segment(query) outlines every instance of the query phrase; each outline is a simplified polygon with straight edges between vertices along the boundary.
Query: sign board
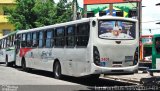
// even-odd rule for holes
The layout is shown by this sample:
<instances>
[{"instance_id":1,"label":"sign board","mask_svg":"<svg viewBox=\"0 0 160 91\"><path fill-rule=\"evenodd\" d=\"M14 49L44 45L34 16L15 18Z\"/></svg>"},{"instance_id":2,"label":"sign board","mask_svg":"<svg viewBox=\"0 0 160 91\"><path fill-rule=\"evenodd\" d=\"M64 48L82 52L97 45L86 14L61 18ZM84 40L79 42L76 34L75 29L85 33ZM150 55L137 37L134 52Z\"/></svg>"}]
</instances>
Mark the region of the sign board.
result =
<instances>
[{"instance_id":1,"label":"sign board","mask_svg":"<svg viewBox=\"0 0 160 91\"><path fill-rule=\"evenodd\" d=\"M117 3L130 2L140 2L142 0L84 0L84 4L86 5L87 4L102 4L113 3Z\"/></svg>"}]
</instances>

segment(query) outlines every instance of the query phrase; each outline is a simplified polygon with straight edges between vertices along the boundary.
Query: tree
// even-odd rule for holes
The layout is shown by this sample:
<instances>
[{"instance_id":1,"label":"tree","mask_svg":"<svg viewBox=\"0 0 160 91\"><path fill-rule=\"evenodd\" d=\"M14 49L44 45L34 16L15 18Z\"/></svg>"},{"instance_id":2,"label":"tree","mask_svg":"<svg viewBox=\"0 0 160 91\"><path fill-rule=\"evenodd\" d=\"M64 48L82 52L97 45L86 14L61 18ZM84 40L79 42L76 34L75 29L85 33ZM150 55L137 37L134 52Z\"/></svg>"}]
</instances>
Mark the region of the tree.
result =
<instances>
[{"instance_id":1,"label":"tree","mask_svg":"<svg viewBox=\"0 0 160 91\"><path fill-rule=\"evenodd\" d=\"M70 21L72 20L73 11L72 10L72 2L68 2L67 4L67 0L60 0L58 4L57 5L57 14L56 14L58 18L57 17L57 21L58 23Z\"/></svg>"},{"instance_id":2,"label":"tree","mask_svg":"<svg viewBox=\"0 0 160 91\"><path fill-rule=\"evenodd\" d=\"M37 1L34 8L33 9L34 12L38 18L36 19L35 23L37 27L48 25L54 24L57 23L57 18L56 13L57 15L56 4L51 0L45 0L45 2L39 1L37 0Z\"/></svg>"},{"instance_id":3,"label":"tree","mask_svg":"<svg viewBox=\"0 0 160 91\"><path fill-rule=\"evenodd\" d=\"M68 3L64 0L59 0L61 1L57 4L52 0L16 0L17 4L16 8L14 9L7 9L8 14L9 12L9 16L8 18L10 23L11 23L17 28L15 29L23 30L21 29L26 29L38 27L48 25L52 25L56 23L66 22L71 20L72 19L71 15L72 16L71 2Z\"/></svg>"},{"instance_id":4,"label":"tree","mask_svg":"<svg viewBox=\"0 0 160 91\"><path fill-rule=\"evenodd\" d=\"M12 23L15 27L17 29L28 29L34 27L36 27L34 23L34 22L36 19L37 18L32 9L33 8L35 4L35 0L16 0L17 5L16 8L12 9L7 9L5 10L9 13L9 17L8 18L10 23Z\"/></svg>"}]
</instances>

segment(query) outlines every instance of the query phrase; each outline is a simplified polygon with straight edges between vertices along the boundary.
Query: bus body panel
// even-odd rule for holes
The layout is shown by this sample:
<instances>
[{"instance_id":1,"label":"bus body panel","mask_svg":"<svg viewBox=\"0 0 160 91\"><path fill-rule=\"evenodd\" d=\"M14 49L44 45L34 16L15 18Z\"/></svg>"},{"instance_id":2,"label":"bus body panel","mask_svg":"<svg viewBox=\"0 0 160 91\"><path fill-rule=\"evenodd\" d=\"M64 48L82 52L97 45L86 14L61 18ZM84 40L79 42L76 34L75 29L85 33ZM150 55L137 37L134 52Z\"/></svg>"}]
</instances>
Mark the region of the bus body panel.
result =
<instances>
[{"instance_id":1,"label":"bus body panel","mask_svg":"<svg viewBox=\"0 0 160 91\"><path fill-rule=\"evenodd\" d=\"M0 44L1 42L0 47L0 61L3 62L7 63L7 67L9 63L13 63L12 65L13 65L15 61L16 59L15 45L14 41L15 43L15 36L18 31L15 31L6 35L1 38L0 39Z\"/></svg>"},{"instance_id":2,"label":"bus body panel","mask_svg":"<svg viewBox=\"0 0 160 91\"><path fill-rule=\"evenodd\" d=\"M1 49L0 52L0 62L5 62L6 53L5 49Z\"/></svg>"},{"instance_id":3,"label":"bus body panel","mask_svg":"<svg viewBox=\"0 0 160 91\"><path fill-rule=\"evenodd\" d=\"M138 29L138 25L137 21L134 21L136 26L135 29L136 30L135 32L136 36L135 39L131 40L125 40L107 39L103 39L98 37L99 26L94 27L96 31L91 31L93 32L92 36L93 42L93 46L96 46L99 52L100 56L100 66L98 66L94 64L92 64L92 69L91 73L95 73L93 74L100 73L104 74L121 73L134 73L137 69L138 71L138 67L139 59L137 63L138 64L133 64L133 60L135 55L136 50L139 46L139 32L137 31ZM105 19L99 19L99 21L103 20ZM98 20L96 23L98 24ZM116 43L119 42L121 43ZM117 20L119 20L118 18Z\"/></svg>"},{"instance_id":4,"label":"bus body panel","mask_svg":"<svg viewBox=\"0 0 160 91\"><path fill-rule=\"evenodd\" d=\"M15 55L16 57L15 51L15 47L10 47L6 49L6 54L8 57L8 62L14 62L16 59Z\"/></svg>"},{"instance_id":5,"label":"bus body panel","mask_svg":"<svg viewBox=\"0 0 160 91\"><path fill-rule=\"evenodd\" d=\"M26 62L26 67L38 69L42 70L53 71L53 64L55 59L58 59L60 61L62 69L62 74L73 76L82 76L87 74L88 68L90 63L88 58L89 58L87 54L89 54L89 50L88 52L87 48L78 48L80 49L74 48L69 49L63 48L65 49L57 48L52 48L50 49L44 48L40 49L32 49L26 53L26 54L21 57L19 57L19 59L16 64L19 66L21 66L22 57L24 57ZM21 53L17 54L20 55ZM22 52L23 54L23 51L21 51ZM21 49L23 49L22 47Z\"/></svg>"},{"instance_id":6,"label":"bus body panel","mask_svg":"<svg viewBox=\"0 0 160 91\"><path fill-rule=\"evenodd\" d=\"M134 66L133 65L134 54L137 47L134 47L137 45L131 45L133 46L127 45L107 45L106 47L106 44L100 44L98 45L97 46L98 50L99 48L100 56L100 61L102 62L106 62L106 65L105 66L109 67L113 67L114 65L114 61L115 63L115 65L120 63L122 67L126 67L130 65L130 66ZM130 57L130 59L126 60L125 61L125 57ZM114 55L113 53L114 51Z\"/></svg>"}]
</instances>

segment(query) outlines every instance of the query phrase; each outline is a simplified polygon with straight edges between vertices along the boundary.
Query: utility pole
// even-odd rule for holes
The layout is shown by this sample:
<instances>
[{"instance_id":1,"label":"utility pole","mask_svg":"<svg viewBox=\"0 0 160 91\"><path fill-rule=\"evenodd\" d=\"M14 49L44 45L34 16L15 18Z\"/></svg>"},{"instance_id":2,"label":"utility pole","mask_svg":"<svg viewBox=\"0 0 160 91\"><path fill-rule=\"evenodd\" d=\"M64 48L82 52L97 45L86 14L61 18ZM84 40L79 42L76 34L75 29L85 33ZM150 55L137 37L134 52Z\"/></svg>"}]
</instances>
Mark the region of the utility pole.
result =
<instances>
[{"instance_id":1,"label":"utility pole","mask_svg":"<svg viewBox=\"0 0 160 91\"><path fill-rule=\"evenodd\" d=\"M109 4L109 6L110 14L108 14L112 16L113 14L113 4Z\"/></svg>"},{"instance_id":2,"label":"utility pole","mask_svg":"<svg viewBox=\"0 0 160 91\"><path fill-rule=\"evenodd\" d=\"M151 29L149 29L149 32L152 33Z\"/></svg>"},{"instance_id":3,"label":"utility pole","mask_svg":"<svg viewBox=\"0 0 160 91\"><path fill-rule=\"evenodd\" d=\"M73 0L73 20L76 20L77 18L77 0Z\"/></svg>"}]
</instances>

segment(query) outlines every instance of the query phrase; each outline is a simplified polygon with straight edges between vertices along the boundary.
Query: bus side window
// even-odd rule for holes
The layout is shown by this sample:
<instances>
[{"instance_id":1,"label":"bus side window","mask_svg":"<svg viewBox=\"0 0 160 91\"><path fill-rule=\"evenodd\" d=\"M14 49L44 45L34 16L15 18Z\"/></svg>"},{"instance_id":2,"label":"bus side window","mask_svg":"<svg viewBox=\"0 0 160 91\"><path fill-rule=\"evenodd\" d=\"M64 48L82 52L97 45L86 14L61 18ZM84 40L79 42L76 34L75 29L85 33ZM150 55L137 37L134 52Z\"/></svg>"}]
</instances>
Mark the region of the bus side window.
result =
<instances>
[{"instance_id":1,"label":"bus side window","mask_svg":"<svg viewBox=\"0 0 160 91\"><path fill-rule=\"evenodd\" d=\"M9 45L8 42L9 42L7 37L6 39L5 37L6 41L6 49Z\"/></svg>"},{"instance_id":2,"label":"bus side window","mask_svg":"<svg viewBox=\"0 0 160 91\"><path fill-rule=\"evenodd\" d=\"M0 44L2 50L3 48L3 38L1 41L1 46Z\"/></svg>"},{"instance_id":3,"label":"bus side window","mask_svg":"<svg viewBox=\"0 0 160 91\"><path fill-rule=\"evenodd\" d=\"M31 33L27 33L27 47L31 47L32 45L32 40Z\"/></svg>"},{"instance_id":4,"label":"bus side window","mask_svg":"<svg viewBox=\"0 0 160 91\"><path fill-rule=\"evenodd\" d=\"M54 47L55 43L55 40L54 42L55 39L54 40L55 35L55 33L54 29L51 29L52 33L51 46L52 47Z\"/></svg>"},{"instance_id":5,"label":"bus side window","mask_svg":"<svg viewBox=\"0 0 160 91\"><path fill-rule=\"evenodd\" d=\"M52 40L51 42L52 38L53 35L51 30L47 30L46 35L46 48L51 48L52 46Z\"/></svg>"},{"instance_id":6,"label":"bus side window","mask_svg":"<svg viewBox=\"0 0 160 91\"><path fill-rule=\"evenodd\" d=\"M4 42L3 48L6 48L6 41L7 43L6 39L5 37Z\"/></svg>"},{"instance_id":7,"label":"bus side window","mask_svg":"<svg viewBox=\"0 0 160 91\"><path fill-rule=\"evenodd\" d=\"M16 45L14 44L15 38L15 33L12 37L12 46Z\"/></svg>"},{"instance_id":8,"label":"bus side window","mask_svg":"<svg viewBox=\"0 0 160 91\"><path fill-rule=\"evenodd\" d=\"M11 35L10 38L10 46L13 46L12 42L13 40L13 35Z\"/></svg>"},{"instance_id":9,"label":"bus side window","mask_svg":"<svg viewBox=\"0 0 160 91\"><path fill-rule=\"evenodd\" d=\"M155 41L156 39L156 45L155 43L156 50L159 55L160 51L160 38L156 38Z\"/></svg>"},{"instance_id":10,"label":"bus side window","mask_svg":"<svg viewBox=\"0 0 160 91\"><path fill-rule=\"evenodd\" d=\"M0 39L0 41L0 48L1 50L1 46L2 44Z\"/></svg>"},{"instance_id":11,"label":"bus side window","mask_svg":"<svg viewBox=\"0 0 160 91\"><path fill-rule=\"evenodd\" d=\"M21 36L19 33L16 37L16 43L15 41L16 48L20 48L20 44Z\"/></svg>"},{"instance_id":12,"label":"bus side window","mask_svg":"<svg viewBox=\"0 0 160 91\"><path fill-rule=\"evenodd\" d=\"M26 47L26 34L22 34L22 36L21 47Z\"/></svg>"},{"instance_id":13,"label":"bus side window","mask_svg":"<svg viewBox=\"0 0 160 91\"><path fill-rule=\"evenodd\" d=\"M64 27L60 27L62 28L57 28L55 31L55 47L64 47L65 43L64 37L65 31Z\"/></svg>"},{"instance_id":14,"label":"bus side window","mask_svg":"<svg viewBox=\"0 0 160 91\"><path fill-rule=\"evenodd\" d=\"M88 43L89 37L89 32L90 28L89 23L84 23L82 24L78 24L76 34L76 45L79 46L86 47Z\"/></svg>"},{"instance_id":15,"label":"bus side window","mask_svg":"<svg viewBox=\"0 0 160 91\"><path fill-rule=\"evenodd\" d=\"M4 39L2 39L2 48L4 48Z\"/></svg>"},{"instance_id":16,"label":"bus side window","mask_svg":"<svg viewBox=\"0 0 160 91\"><path fill-rule=\"evenodd\" d=\"M44 37L43 39L44 35L43 31L40 31L39 34L39 48L42 48L44 46L43 41Z\"/></svg>"},{"instance_id":17,"label":"bus side window","mask_svg":"<svg viewBox=\"0 0 160 91\"><path fill-rule=\"evenodd\" d=\"M38 45L38 39L37 41L38 37L37 32L33 32L32 36L33 40L32 47L37 47Z\"/></svg>"},{"instance_id":18,"label":"bus side window","mask_svg":"<svg viewBox=\"0 0 160 91\"><path fill-rule=\"evenodd\" d=\"M8 47L11 47L12 45L11 43L12 39L11 41L12 37L11 39L12 36L9 36L8 39Z\"/></svg>"},{"instance_id":19,"label":"bus side window","mask_svg":"<svg viewBox=\"0 0 160 91\"><path fill-rule=\"evenodd\" d=\"M75 45L75 26L68 26L66 32L66 45L69 47L74 47Z\"/></svg>"},{"instance_id":20,"label":"bus side window","mask_svg":"<svg viewBox=\"0 0 160 91\"><path fill-rule=\"evenodd\" d=\"M12 46L14 46L12 44L13 34L12 36L11 34L10 39L9 45Z\"/></svg>"},{"instance_id":21,"label":"bus side window","mask_svg":"<svg viewBox=\"0 0 160 91\"><path fill-rule=\"evenodd\" d=\"M6 38L7 42L7 46L5 47L10 47L10 37L8 37Z\"/></svg>"}]
</instances>

